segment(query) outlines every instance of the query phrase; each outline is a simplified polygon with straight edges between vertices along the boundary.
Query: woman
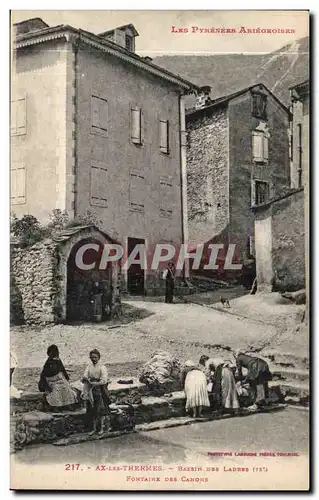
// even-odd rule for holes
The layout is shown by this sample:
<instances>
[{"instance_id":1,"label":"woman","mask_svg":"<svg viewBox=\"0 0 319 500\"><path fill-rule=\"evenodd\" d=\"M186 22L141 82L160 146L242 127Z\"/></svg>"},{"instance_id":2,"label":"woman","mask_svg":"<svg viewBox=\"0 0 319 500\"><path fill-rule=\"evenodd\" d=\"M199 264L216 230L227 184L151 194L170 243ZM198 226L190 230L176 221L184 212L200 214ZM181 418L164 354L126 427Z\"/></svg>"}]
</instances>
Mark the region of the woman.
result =
<instances>
[{"instance_id":1,"label":"woman","mask_svg":"<svg viewBox=\"0 0 319 500\"><path fill-rule=\"evenodd\" d=\"M212 380L212 400L215 408L227 411L237 412L240 407L238 399L235 380L230 361L226 361L220 358L211 358L206 361L206 365L213 375Z\"/></svg>"},{"instance_id":2,"label":"woman","mask_svg":"<svg viewBox=\"0 0 319 500\"><path fill-rule=\"evenodd\" d=\"M251 355L246 354L241 350L237 350L235 354L238 377L242 384L249 383L251 389L253 393L254 403L257 406L261 406L267 403L269 396L269 388L268 383L272 378L268 363L262 359ZM244 378L242 371L243 367L247 370L247 374Z\"/></svg>"},{"instance_id":3,"label":"woman","mask_svg":"<svg viewBox=\"0 0 319 500\"><path fill-rule=\"evenodd\" d=\"M47 350L48 358L42 369L38 386L40 392L46 392L46 400L49 405L53 407L58 407L60 408L73 405L78 402L76 391L71 386L69 382L69 377L59 356L59 351L57 345L50 345Z\"/></svg>"},{"instance_id":4,"label":"woman","mask_svg":"<svg viewBox=\"0 0 319 500\"><path fill-rule=\"evenodd\" d=\"M21 391L20 391L14 386L12 382L13 374L18 365L18 361L15 353L11 350L10 351L10 397L14 398L19 399L21 395Z\"/></svg>"},{"instance_id":5,"label":"woman","mask_svg":"<svg viewBox=\"0 0 319 500\"><path fill-rule=\"evenodd\" d=\"M173 262L169 262L166 274L165 281L165 303L173 303L174 294L175 282L175 267Z\"/></svg>"},{"instance_id":6,"label":"woman","mask_svg":"<svg viewBox=\"0 0 319 500\"><path fill-rule=\"evenodd\" d=\"M82 399L86 400L87 406L87 415L89 419L93 424L93 430L88 434L92 435L97 432L97 424L100 420L100 427L99 434L103 434L105 431L108 432L110 425L110 412L109 408L110 400L107 387L109 382L108 377L108 373L106 367L100 363L100 354L98 350L95 349L90 352L89 356L92 363L87 366L82 379L83 384ZM105 430L104 428L105 419L107 423Z\"/></svg>"},{"instance_id":7,"label":"woman","mask_svg":"<svg viewBox=\"0 0 319 500\"><path fill-rule=\"evenodd\" d=\"M184 387L186 398L186 411L190 411L193 417L194 418L202 416L202 412L204 407L209 407L210 405L207 388L207 384L206 377L202 370L193 362L193 361L189 360L185 362L185 366L182 372L181 379L182 384Z\"/></svg>"}]
</instances>

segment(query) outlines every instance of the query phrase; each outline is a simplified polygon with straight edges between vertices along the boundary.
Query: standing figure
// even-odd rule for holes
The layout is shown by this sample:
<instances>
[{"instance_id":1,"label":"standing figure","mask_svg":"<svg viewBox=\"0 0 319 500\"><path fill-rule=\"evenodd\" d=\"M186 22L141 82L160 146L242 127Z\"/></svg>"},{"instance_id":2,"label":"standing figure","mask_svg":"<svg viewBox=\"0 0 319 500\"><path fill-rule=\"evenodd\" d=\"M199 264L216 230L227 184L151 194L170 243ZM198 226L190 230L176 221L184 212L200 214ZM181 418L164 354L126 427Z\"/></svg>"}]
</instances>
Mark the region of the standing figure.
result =
<instances>
[{"instance_id":1,"label":"standing figure","mask_svg":"<svg viewBox=\"0 0 319 500\"><path fill-rule=\"evenodd\" d=\"M88 420L93 423L93 428L89 435L94 435L97 431L97 424L100 420L100 427L99 434L103 434L104 431L108 432L110 425L110 410L109 408L110 400L108 392L108 373L106 367L100 363L100 354L98 350L94 349L89 354L91 362L87 367L82 378L83 386L81 398L86 401ZM105 420L107 422L105 430L104 427Z\"/></svg>"},{"instance_id":2,"label":"standing figure","mask_svg":"<svg viewBox=\"0 0 319 500\"><path fill-rule=\"evenodd\" d=\"M39 392L46 392L46 399L48 404L53 407L60 407L60 408L73 405L78 402L76 391L71 386L69 382L69 377L61 360L60 360L58 347L55 345L50 345L47 350L48 358L43 367L38 385Z\"/></svg>"},{"instance_id":3,"label":"standing figure","mask_svg":"<svg viewBox=\"0 0 319 500\"><path fill-rule=\"evenodd\" d=\"M269 388L268 383L272 378L268 363L262 359L251 355L246 354L240 350L236 350L236 363L239 380L243 383L249 383L253 393L254 401L255 405L260 406L266 403L269 397ZM245 378L242 372L242 368L247 369L247 374Z\"/></svg>"},{"instance_id":4,"label":"standing figure","mask_svg":"<svg viewBox=\"0 0 319 500\"><path fill-rule=\"evenodd\" d=\"M209 369L213 372L212 389L212 402L215 408L228 412L238 412L240 405L238 399L235 380L230 361L217 358L218 359L209 359Z\"/></svg>"},{"instance_id":5,"label":"standing figure","mask_svg":"<svg viewBox=\"0 0 319 500\"><path fill-rule=\"evenodd\" d=\"M174 296L175 278L175 267L173 263L174 262L169 262L166 272L165 283L165 303L172 303L173 301Z\"/></svg>"},{"instance_id":6,"label":"standing figure","mask_svg":"<svg viewBox=\"0 0 319 500\"><path fill-rule=\"evenodd\" d=\"M181 374L181 380L186 396L186 410L191 411L193 418L200 417L202 416L203 407L209 407L210 405L208 394L206 376L196 363L190 360L187 360Z\"/></svg>"},{"instance_id":7,"label":"standing figure","mask_svg":"<svg viewBox=\"0 0 319 500\"><path fill-rule=\"evenodd\" d=\"M95 281L92 286L91 290L90 291L90 301L92 305L92 316L93 321L101 322L102 321L103 313L103 289L101 285L98 281Z\"/></svg>"},{"instance_id":8,"label":"standing figure","mask_svg":"<svg viewBox=\"0 0 319 500\"><path fill-rule=\"evenodd\" d=\"M14 386L12 382L13 374L15 370L18 365L18 361L15 353L11 350L10 351L10 397L14 398L19 399L21 395L21 391L20 391Z\"/></svg>"}]
</instances>

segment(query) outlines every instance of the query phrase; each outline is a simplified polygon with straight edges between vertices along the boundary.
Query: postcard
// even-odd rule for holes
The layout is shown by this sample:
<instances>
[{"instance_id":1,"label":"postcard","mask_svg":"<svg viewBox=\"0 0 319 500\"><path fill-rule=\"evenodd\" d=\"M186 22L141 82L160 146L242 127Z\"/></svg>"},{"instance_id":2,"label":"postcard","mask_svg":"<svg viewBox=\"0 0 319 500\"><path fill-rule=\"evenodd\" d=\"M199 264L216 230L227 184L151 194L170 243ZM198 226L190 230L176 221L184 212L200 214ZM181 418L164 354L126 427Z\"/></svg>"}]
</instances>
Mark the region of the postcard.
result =
<instances>
[{"instance_id":1,"label":"postcard","mask_svg":"<svg viewBox=\"0 0 319 500\"><path fill-rule=\"evenodd\" d=\"M10 457L12 490L310 491L309 392L309 107L309 12L305 10L279 11L174 11L12 10L11 14L10 171L11 228L10 247Z\"/></svg>"}]
</instances>

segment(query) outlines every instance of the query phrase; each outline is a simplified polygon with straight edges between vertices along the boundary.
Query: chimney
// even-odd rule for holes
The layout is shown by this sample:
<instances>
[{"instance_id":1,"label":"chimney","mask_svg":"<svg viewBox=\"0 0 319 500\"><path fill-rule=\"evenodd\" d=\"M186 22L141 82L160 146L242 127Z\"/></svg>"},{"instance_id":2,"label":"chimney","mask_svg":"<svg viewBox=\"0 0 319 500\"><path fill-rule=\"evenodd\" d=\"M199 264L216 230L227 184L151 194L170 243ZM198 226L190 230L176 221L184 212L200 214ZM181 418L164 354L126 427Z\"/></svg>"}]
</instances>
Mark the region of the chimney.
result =
<instances>
[{"instance_id":1,"label":"chimney","mask_svg":"<svg viewBox=\"0 0 319 500\"><path fill-rule=\"evenodd\" d=\"M211 87L209 86L204 86L200 88L200 93L197 95L196 100L195 109L200 109L208 105L212 102L210 97Z\"/></svg>"}]
</instances>

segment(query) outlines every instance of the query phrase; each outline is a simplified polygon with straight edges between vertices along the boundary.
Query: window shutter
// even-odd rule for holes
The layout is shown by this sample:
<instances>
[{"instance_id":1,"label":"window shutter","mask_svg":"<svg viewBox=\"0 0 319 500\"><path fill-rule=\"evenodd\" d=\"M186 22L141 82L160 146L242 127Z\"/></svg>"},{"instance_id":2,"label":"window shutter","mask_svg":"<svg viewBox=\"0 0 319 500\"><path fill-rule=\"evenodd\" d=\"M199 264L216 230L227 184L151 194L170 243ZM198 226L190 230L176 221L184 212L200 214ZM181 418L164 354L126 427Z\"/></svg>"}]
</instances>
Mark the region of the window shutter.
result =
<instances>
[{"instance_id":1,"label":"window shutter","mask_svg":"<svg viewBox=\"0 0 319 500\"><path fill-rule=\"evenodd\" d=\"M268 137L264 135L263 138L263 159L266 161L268 161Z\"/></svg>"},{"instance_id":2,"label":"window shutter","mask_svg":"<svg viewBox=\"0 0 319 500\"><path fill-rule=\"evenodd\" d=\"M107 199L108 179L107 170L106 168L93 165L91 168L91 190L90 194L91 198L91 204L104 207L107 206Z\"/></svg>"},{"instance_id":3,"label":"window shutter","mask_svg":"<svg viewBox=\"0 0 319 500\"><path fill-rule=\"evenodd\" d=\"M138 108L132 108L131 111L131 139L133 143L137 144L141 144L141 110Z\"/></svg>"},{"instance_id":4,"label":"window shutter","mask_svg":"<svg viewBox=\"0 0 319 500\"><path fill-rule=\"evenodd\" d=\"M257 132L253 132L252 136L253 154L253 160L257 162L259 162L263 161L263 134L261 134Z\"/></svg>"},{"instance_id":5,"label":"window shutter","mask_svg":"<svg viewBox=\"0 0 319 500\"><path fill-rule=\"evenodd\" d=\"M252 181L251 184L251 204L253 207L256 203L256 186L255 181Z\"/></svg>"},{"instance_id":6,"label":"window shutter","mask_svg":"<svg viewBox=\"0 0 319 500\"><path fill-rule=\"evenodd\" d=\"M140 110L140 144L143 144L144 140L145 128L145 123L144 114L142 110Z\"/></svg>"},{"instance_id":7,"label":"window shutter","mask_svg":"<svg viewBox=\"0 0 319 500\"><path fill-rule=\"evenodd\" d=\"M171 217L172 215L173 201L173 189L171 181L167 178L161 178L160 183L160 215L167 217Z\"/></svg>"},{"instance_id":8,"label":"window shutter","mask_svg":"<svg viewBox=\"0 0 319 500\"><path fill-rule=\"evenodd\" d=\"M91 171L91 199L96 201L99 200L100 194L99 172L99 168L92 166Z\"/></svg>"},{"instance_id":9,"label":"window shutter","mask_svg":"<svg viewBox=\"0 0 319 500\"><path fill-rule=\"evenodd\" d=\"M11 196L13 204L22 204L26 202L26 177L25 166L20 164L12 164L11 169Z\"/></svg>"},{"instance_id":10,"label":"window shutter","mask_svg":"<svg viewBox=\"0 0 319 500\"><path fill-rule=\"evenodd\" d=\"M11 123L10 127L12 135L22 135L26 133L26 98L19 98L11 101L11 113L10 120L11 118Z\"/></svg>"},{"instance_id":11,"label":"window shutter","mask_svg":"<svg viewBox=\"0 0 319 500\"><path fill-rule=\"evenodd\" d=\"M99 98L95 96L92 96L91 100L92 118L92 127L99 128L100 126L100 122L99 103Z\"/></svg>"},{"instance_id":12,"label":"window shutter","mask_svg":"<svg viewBox=\"0 0 319 500\"><path fill-rule=\"evenodd\" d=\"M162 153L168 154L169 152L169 122L166 120L160 120L160 149Z\"/></svg>"},{"instance_id":13,"label":"window shutter","mask_svg":"<svg viewBox=\"0 0 319 500\"><path fill-rule=\"evenodd\" d=\"M145 188L144 181L144 177L140 174L132 172L130 176L130 208L133 210L142 212L144 210Z\"/></svg>"},{"instance_id":14,"label":"window shutter","mask_svg":"<svg viewBox=\"0 0 319 500\"><path fill-rule=\"evenodd\" d=\"M107 100L103 99L99 99L100 103L100 112L99 117L100 129L107 131L108 125L108 104Z\"/></svg>"}]
</instances>

